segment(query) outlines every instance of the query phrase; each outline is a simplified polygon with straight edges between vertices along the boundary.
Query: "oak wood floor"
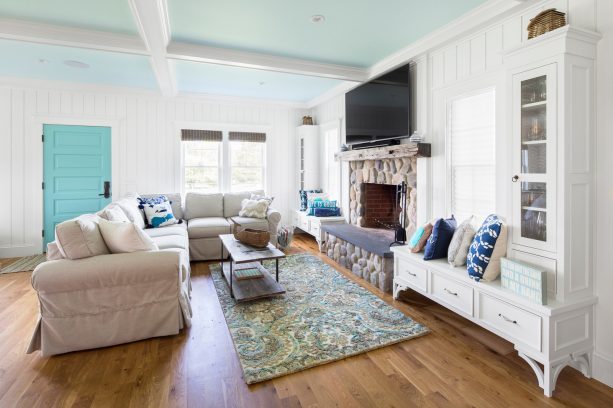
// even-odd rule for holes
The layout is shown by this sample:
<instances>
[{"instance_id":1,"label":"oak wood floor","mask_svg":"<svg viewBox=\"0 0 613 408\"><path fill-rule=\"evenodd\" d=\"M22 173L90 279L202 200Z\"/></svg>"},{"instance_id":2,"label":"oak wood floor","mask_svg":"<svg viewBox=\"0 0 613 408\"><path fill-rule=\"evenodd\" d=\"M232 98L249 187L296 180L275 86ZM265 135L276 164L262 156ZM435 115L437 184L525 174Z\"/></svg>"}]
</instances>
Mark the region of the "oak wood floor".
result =
<instances>
[{"instance_id":1,"label":"oak wood floor","mask_svg":"<svg viewBox=\"0 0 613 408\"><path fill-rule=\"evenodd\" d=\"M544 397L530 368L516 355L511 344L495 336L416 293L407 293L402 302L355 278L346 269L341 272L383 298L387 302L432 329L432 334L252 386L243 383L241 369L216 296L207 263L193 263L193 327L176 336L153 339L98 350L78 352L44 359L38 354L24 355L38 312L36 296L30 285L30 272L0 275L0 407L94 407L332 407L376 406L381 407L450 407L465 406L488 407L531 407L536 406L613 407L613 390L568 368L561 373L553 399ZM299 236L290 252L317 252L315 241ZM11 261L0 260L0 267Z\"/></svg>"}]
</instances>

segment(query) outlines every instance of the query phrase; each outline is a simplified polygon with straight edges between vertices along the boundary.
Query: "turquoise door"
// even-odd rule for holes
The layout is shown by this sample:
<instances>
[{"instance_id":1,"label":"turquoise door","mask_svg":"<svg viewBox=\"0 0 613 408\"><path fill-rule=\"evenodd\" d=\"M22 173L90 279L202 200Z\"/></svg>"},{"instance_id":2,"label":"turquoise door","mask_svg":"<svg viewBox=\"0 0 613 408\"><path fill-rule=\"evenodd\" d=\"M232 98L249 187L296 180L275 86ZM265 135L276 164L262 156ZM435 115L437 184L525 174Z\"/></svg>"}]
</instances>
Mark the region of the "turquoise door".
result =
<instances>
[{"instance_id":1,"label":"turquoise door","mask_svg":"<svg viewBox=\"0 0 613 408\"><path fill-rule=\"evenodd\" d=\"M111 201L111 129L107 127L57 125L44 125L43 141L44 179L43 191L44 203L44 251L47 243L55 240L55 227L58 223L85 213L93 213L101 209Z\"/></svg>"}]
</instances>

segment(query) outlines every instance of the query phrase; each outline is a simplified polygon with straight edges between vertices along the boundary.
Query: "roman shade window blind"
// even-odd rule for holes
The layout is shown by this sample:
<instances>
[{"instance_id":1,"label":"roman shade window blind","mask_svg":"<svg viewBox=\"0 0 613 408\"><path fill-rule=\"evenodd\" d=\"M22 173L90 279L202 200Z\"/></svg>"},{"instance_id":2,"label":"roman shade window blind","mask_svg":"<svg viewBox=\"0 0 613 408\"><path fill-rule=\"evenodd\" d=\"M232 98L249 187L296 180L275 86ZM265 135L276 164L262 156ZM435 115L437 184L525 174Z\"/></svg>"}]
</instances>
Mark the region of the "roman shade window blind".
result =
<instances>
[{"instance_id":1,"label":"roman shade window blind","mask_svg":"<svg viewBox=\"0 0 613 408\"><path fill-rule=\"evenodd\" d=\"M195 129L181 129L181 141L202 141L221 142L223 137L222 131L205 130Z\"/></svg>"},{"instance_id":2,"label":"roman shade window blind","mask_svg":"<svg viewBox=\"0 0 613 408\"><path fill-rule=\"evenodd\" d=\"M238 132L230 131L229 134L229 140L232 141L253 142L260 143L266 143L266 133L248 132Z\"/></svg>"}]
</instances>

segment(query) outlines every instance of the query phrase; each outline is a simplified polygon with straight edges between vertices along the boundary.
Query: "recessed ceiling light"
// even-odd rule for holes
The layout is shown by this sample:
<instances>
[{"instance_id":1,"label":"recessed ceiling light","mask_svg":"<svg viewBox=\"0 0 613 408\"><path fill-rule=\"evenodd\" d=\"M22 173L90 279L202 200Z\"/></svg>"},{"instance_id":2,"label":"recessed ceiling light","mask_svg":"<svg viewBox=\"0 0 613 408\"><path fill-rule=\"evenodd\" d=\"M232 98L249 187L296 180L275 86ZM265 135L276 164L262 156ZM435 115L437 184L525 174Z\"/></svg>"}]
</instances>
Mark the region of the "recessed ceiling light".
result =
<instances>
[{"instance_id":1,"label":"recessed ceiling light","mask_svg":"<svg viewBox=\"0 0 613 408\"><path fill-rule=\"evenodd\" d=\"M318 15L312 15L310 19L312 23L317 23L315 24L322 23L325 21L325 16L317 14Z\"/></svg>"},{"instance_id":2,"label":"recessed ceiling light","mask_svg":"<svg viewBox=\"0 0 613 408\"><path fill-rule=\"evenodd\" d=\"M65 59L64 64L70 67L75 68L86 69L90 67L89 65L83 62L74 60L66 60Z\"/></svg>"},{"instance_id":3,"label":"recessed ceiling light","mask_svg":"<svg viewBox=\"0 0 613 408\"><path fill-rule=\"evenodd\" d=\"M265 85L265 82L263 81L261 81L258 83L260 86Z\"/></svg>"},{"instance_id":4,"label":"recessed ceiling light","mask_svg":"<svg viewBox=\"0 0 613 408\"><path fill-rule=\"evenodd\" d=\"M48 64L49 62L49 60L42 58L37 60L39 61L38 62L41 64Z\"/></svg>"}]
</instances>

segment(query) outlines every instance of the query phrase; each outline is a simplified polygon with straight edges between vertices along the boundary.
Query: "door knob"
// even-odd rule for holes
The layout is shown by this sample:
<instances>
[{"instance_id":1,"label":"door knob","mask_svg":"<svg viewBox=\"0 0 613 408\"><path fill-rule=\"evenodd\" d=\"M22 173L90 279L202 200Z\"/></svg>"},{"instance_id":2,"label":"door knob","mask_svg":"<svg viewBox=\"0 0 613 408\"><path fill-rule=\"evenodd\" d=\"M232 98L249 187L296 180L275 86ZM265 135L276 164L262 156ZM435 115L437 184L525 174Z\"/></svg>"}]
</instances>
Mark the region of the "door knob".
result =
<instances>
[{"instance_id":1,"label":"door knob","mask_svg":"<svg viewBox=\"0 0 613 408\"><path fill-rule=\"evenodd\" d=\"M512 178L512 182L517 182L519 180L519 176L518 175L514 175Z\"/></svg>"},{"instance_id":2,"label":"door knob","mask_svg":"<svg viewBox=\"0 0 613 408\"><path fill-rule=\"evenodd\" d=\"M110 186L110 181L104 181L104 193L99 194L99 196L104 196L104 198L109 198L111 197Z\"/></svg>"}]
</instances>

